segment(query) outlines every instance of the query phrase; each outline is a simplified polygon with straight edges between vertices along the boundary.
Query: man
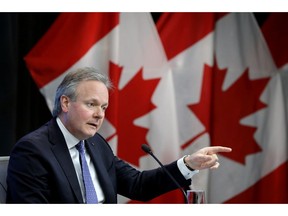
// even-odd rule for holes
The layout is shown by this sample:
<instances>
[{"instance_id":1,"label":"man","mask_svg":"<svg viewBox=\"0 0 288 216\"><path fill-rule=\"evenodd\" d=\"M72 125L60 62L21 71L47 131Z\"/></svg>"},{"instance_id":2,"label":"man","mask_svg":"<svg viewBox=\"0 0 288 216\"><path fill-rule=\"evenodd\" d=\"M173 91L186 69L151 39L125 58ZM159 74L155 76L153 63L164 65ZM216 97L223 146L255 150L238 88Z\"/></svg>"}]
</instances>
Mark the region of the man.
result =
<instances>
[{"instance_id":1,"label":"man","mask_svg":"<svg viewBox=\"0 0 288 216\"><path fill-rule=\"evenodd\" d=\"M114 155L108 144L97 132L102 125L109 100L108 90L112 87L109 79L92 68L87 67L68 73L58 88L56 94L52 120L33 132L25 136L18 141L11 153L8 169L7 182L7 203L87 203L90 199L86 190L89 183L85 182L87 172L80 166L87 163L92 182L93 195L97 203L117 203L117 193L135 200L145 201L177 188L175 184L161 168L140 172ZM231 148L221 147L206 147L188 156L165 166L177 180L181 186L186 187L190 185L192 175L201 169L212 168L217 168L219 165L216 153L221 152L230 152ZM80 143L84 144L85 152L79 150ZM85 161L81 161L83 153Z\"/></svg>"}]
</instances>

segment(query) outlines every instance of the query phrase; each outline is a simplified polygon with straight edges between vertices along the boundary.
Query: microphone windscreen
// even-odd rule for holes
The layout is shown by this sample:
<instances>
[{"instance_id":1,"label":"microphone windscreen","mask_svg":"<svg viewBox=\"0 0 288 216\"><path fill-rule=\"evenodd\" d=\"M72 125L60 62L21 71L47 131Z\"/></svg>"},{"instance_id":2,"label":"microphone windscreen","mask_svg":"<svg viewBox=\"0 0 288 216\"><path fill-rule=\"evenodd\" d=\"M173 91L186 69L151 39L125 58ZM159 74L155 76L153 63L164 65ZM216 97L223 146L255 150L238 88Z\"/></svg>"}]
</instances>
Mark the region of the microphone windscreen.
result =
<instances>
[{"instance_id":1,"label":"microphone windscreen","mask_svg":"<svg viewBox=\"0 0 288 216\"><path fill-rule=\"evenodd\" d=\"M142 144L141 148L143 148L141 149L147 153L150 153L151 151L150 147L146 144Z\"/></svg>"}]
</instances>

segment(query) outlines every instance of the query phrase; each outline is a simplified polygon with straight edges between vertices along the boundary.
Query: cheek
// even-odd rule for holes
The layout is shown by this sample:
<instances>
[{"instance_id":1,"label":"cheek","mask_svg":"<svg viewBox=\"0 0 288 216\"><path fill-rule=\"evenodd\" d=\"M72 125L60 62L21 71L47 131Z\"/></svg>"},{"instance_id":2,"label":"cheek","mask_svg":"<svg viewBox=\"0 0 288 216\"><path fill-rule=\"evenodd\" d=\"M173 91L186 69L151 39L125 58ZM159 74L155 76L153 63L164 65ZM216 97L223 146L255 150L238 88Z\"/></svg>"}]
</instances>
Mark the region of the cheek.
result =
<instances>
[{"instance_id":1,"label":"cheek","mask_svg":"<svg viewBox=\"0 0 288 216\"><path fill-rule=\"evenodd\" d=\"M79 107L77 110L78 118L85 120L86 119L90 119L92 115L92 112L89 110L82 107Z\"/></svg>"},{"instance_id":2,"label":"cheek","mask_svg":"<svg viewBox=\"0 0 288 216\"><path fill-rule=\"evenodd\" d=\"M75 124L76 122L77 124L77 120L79 124L79 121L84 120L90 115L88 111L82 107L80 106L76 106L74 107L72 108L74 109L70 109L69 114L70 114L70 118L74 120L75 122L76 120Z\"/></svg>"}]
</instances>

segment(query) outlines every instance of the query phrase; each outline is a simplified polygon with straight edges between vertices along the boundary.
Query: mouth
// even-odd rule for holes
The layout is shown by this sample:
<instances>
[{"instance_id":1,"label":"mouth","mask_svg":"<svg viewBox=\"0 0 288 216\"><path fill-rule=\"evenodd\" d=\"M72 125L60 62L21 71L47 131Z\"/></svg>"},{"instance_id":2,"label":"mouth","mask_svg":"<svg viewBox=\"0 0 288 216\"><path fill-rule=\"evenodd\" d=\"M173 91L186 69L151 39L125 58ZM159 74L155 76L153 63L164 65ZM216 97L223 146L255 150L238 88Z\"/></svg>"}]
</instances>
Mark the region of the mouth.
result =
<instances>
[{"instance_id":1,"label":"mouth","mask_svg":"<svg viewBox=\"0 0 288 216\"><path fill-rule=\"evenodd\" d=\"M97 129L98 128L98 124L94 123L89 123L87 124Z\"/></svg>"}]
</instances>

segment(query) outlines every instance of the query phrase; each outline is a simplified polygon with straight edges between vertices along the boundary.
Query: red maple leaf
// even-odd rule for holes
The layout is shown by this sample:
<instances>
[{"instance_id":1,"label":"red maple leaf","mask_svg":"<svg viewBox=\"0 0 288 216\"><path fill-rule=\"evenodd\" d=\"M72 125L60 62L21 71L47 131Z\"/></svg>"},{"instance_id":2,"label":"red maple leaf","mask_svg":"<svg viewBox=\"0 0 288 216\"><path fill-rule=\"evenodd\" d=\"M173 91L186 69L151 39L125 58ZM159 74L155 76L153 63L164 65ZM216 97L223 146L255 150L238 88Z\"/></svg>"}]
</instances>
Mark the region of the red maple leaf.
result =
<instances>
[{"instance_id":1,"label":"red maple leaf","mask_svg":"<svg viewBox=\"0 0 288 216\"><path fill-rule=\"evenodd\" d=\"M197 104L187 105L197 116L205 127L207 130L198 135L198 136L206 132L210 134L211 145L216 146L220 145L232 147L233 151L231 153L223 155L240 163L245 164L245 157L250 154L254 154L262 150L254 138L254 134L257 128L241 124L240 121L245 117L267 106L259 100L260 96L268 82L270 78L265 78L254 80L250 80L248 74L248 69L244 71L244 72L238 80L226 90L224 92L222 89L224 79L228 69L219 70L216 60L213 68L205 65L204 70L204 74L200 101Z\"/></svg>"},{"instance_id":2,"label":"red maple leaf","mask_svg":"<svg viewBox=\"0 0 288 216\"><path fill-rule=\"evenodd\" d=\"M109 63L109 70L110 78L115 88L110 92L109 107L107 110L106 117L109 121L116 129L116 133L113 135L117 135L118 139L117 155L121 158L134 165L139 166L139 158L146 154L141 149L141 144L147 144L146 135L149 129L135 125L134 121L138 118L146 114L156 107L151 102L152 95L160 79L144 80L142 74L142 69L140 69L130 82L121 90L118 89L119 82L123 68L111 62Z\"/></svg>"}]
</instances>

